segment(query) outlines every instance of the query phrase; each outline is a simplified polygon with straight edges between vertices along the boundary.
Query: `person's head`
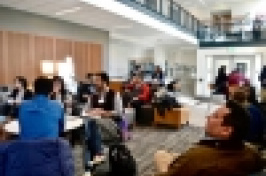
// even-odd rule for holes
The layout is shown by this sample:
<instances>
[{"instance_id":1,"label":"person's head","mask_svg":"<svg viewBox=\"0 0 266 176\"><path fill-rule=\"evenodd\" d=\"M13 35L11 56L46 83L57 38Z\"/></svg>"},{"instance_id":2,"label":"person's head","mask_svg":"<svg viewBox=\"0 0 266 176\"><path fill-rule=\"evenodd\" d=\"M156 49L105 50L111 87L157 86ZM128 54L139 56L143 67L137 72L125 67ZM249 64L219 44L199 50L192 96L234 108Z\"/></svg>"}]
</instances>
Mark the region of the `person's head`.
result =
<instances>
[{"instance_id":1,"label":"person's head","mask_svg":"<svg viewBox=\"0 0 266 176\"><path fill-rule=\"evenodd\" d=\"M142 84L142 76L139 74L134 74L132 78L132 83L135 84Z\"/></svg>"},{"instance_id":2,"label":"person's head","mask_svg":"<svg viewBox=\"0 0 266 176\"><path fill-rule=\"evenodd\" d=\"M248 93L249 89L248 88L243 86L244 87L239 87L234 93L232 97L232 100L242 106L245 106L246 102L247 104L248 99L249 91Z\"/></svg>"},{"instance_id":3,"label":"person's head","mask_svg":"<svg viewBox=\"0 0 266 176\"><path fill-rule=\"evenodd\" d=\"M53 92L57 93L63 91L64 91L64 80L59 76L54 76L52 81L53 83Z\"/></svg>"},{"instance_id":4,"label":"person's head","mask_svg":"<svg viewBox=\"0 0 266 176\"><path fill-rule=\"evenodd\" d=\"M107 86L109 86L109 78L108 74L104 72L99 72L101 73L96 73L95 75L94 84L96 85L97 89L103 89Z\"/></svg>"},{"instance_id":5,"label":"person's head","mask_svg":"<svg viewBox=\"0 0 266 176\"><path fill-rule=\"evenodd\" d=\"M266 66L263 66L262 71L265 75L266 73Z\"/></svg>"},{"instance_id":6,"label":"person's head","mask_svg":"<svg viewBox=\"0 0 266 176\"><path fill-rule=\"evenodd\" d=\"M15 88L20 90L23 89L23 90L27 89L27 80L22 76L17 76L15 79Z\"/></svg>"},{"instance_id":7,"label":"person's head","mask_svg":"<svg viewBox=\"0 0 266 176\"><path fill-rule=\"evenodd\" d=\"M140 71L141 69L141 65L136 65L135 68L136 71Z\"/></svg>"},{"instance_id":8,"label":"person's head","mask_svg":"<svg viewBox=\"0 0 266 176\"><path fill-rule=\"evenodd\" d=\"M160 66L156 66L155 72L156 71L157 72L161 72L161 67Z\"/></svg>"},{"instance_id":9,"label":"person's head","mask_svg":"<svg viewBox=\"0 0 266 176\"><path fill-rule=\"evenodd\" d=\"M249 130L250 119L249 115L246 110L236 103L232 101L229 101L223 106L217 110L212 114L208 117L205 130L208 135L215 138L224 140L243 141L247 135Z\"/></svg>"},{"instance_id":10,"label":"person's head","mask_svg":"<svg viewBox=\"0 0 266 176\"><path fill-rule=\"evenodd\" d=\"M226 74L226 66L221 66L218 71L219 74Z\"/></svg>"},{"instance_id":11,"label":"person's head","mask_svg":"<svg viewBox=\"0 0 266 176\"><path fill-rule=\"evenodd\" d=\"M34 82L34 86L35 94L37 95L41 95L48 96L53 90L53 80L49 79L46 77L38 77Z\"/></svg>"},{"instance_id":12,"label":"person's head","mask_svg":"<svg viewBox=\"0 0 266 176\"><path fill-rule=\"evenodd\" d=\"M93 80L93 74L91 73L87 73L86 77L88 82L91 83Z\"/></svg>"}]
</instances>

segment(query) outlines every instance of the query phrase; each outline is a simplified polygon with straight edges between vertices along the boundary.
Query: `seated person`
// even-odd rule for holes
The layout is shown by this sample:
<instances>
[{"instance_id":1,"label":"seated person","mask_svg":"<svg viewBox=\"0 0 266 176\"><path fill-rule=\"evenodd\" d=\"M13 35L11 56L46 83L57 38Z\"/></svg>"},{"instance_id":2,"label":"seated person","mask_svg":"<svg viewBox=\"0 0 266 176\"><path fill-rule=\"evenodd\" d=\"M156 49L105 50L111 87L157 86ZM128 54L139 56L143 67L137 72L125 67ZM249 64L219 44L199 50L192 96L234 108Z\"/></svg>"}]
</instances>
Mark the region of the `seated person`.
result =
<instances>
[{"instance_id":1,"label":"seated person","mask_svg":"<svg viewBox=\"0 0 266 176\"><path fill-rule=\"evenodd\" d=\"M165 152L160 152L155 155L155 158L159 172L156 176L230 176L236 175L241 176L246 176L260 171L262 167L261 158L257 152L244 144L244 140L248 133L250 117L246 111L240 106L235 103L230 101L210 115L207 121L205 130L209 138L202 140L194 147L190 149L185 153L179 156Z\"/></svg>"},{"instance_id":2,"label":"seated person","mask_svg":"<svg viewBox=\"0 0 266 176\"><path fill-rule=\"evenodd\" d=\"M156 67L153 73L152 74L152 79L159 84L164 84L164 77L163 72L160 66L156 66Z\"/></svg>"},{"instance_id":3,"label":"seated person","mask_svg":"<svg viewBox=\"0 0 266 176\"><path fill-rule=\"evenodd\" d=\"M89 151L86 152L86 163L90 168L92 164L97 164L103 160L104 160L101 141L101 136L99 133L99 126L106 122L120 119L112 119L121 113L121 109L122 104L118 100L116 95L114 91L108 87L109 83L109 76L105 73L97 73L95 76L95 85L96 91L91 97L91 105L88 115L90 117L87 122L86 135L88 147ZM93 119L93 117L101 118L99 119ZM87 171L89 172L89 167Z\"/></svg>"},{"instance_id":4,"label":"seated person","mask_svg":"<svg viewBox=\"0 0 266 176\"><path fill-rule=\"evenodd\" d=\"M93 83L93 74L89 73L87 74L87 78L86 82L82 82L80 85L78 93L78 99L80 103L87 103L89 98L90 98L90 95L95 91L95 87Z\"/></svg>"},{"instance_id":5,"label":"seated person","mask_svg":"<svg viewBox=\"0 0 266 176\"><path fill-rule=\"evenodd\" d=\"M250 143L258 144L262 143L263 137L263 117L262 113L259 108L249 102L249 93L250 91L248 87L242 87L240 88L234 92L233 100L247 110L250 114L250 127L248 135L246 138L247 142L252 142Z\"/></svg>"},{"instance_id":6,"label":"seated person","mask_svg":"<svg viewBox=\"0 0 266 176\"><path fill-rule=\"evenodd\" d=\"M139 118L141 113L141 109L142 105L146 104L151 102L151 94L149 85L148 85L145 83L144 82L141 75L134 75L132 79L133 88L132 91L132 105L134 109L135 107L136 116L136 120L137 124L139 122Z\"/></svg>"},{"instance_id":7,"label":"seated person","mask_svg":"<svg viewBox=\"0 0 266 176\"><path fill-rule=\"evenodd\" d=\"M52 80L52 84L53 88L51 93L50 96L52 100L57 100L59 103L64 104L66 100L67 92L65 88L64 80L59 76L54 76Z\"/></svg>"},{"instance_id":8,"label":"seated person","mask_svg":"<svg viewBox=\"0 0 266 176\"><path fill-rule=\"evenodd\" d=\"M175 81L171 81L170 84L167 85L167 89L169 93L169 95L176 96L176 94L180 92L181 91L181 87L179 81L180 80L173 80Z\"/></svg>"},{"instance_id":9,"label":"seated person","mask_svg":"<svg viewBox=\"0 0 266 176\"><path fill-rule=\"evenodd\" d=\"M17 117L18 115L18 107L22 102L24 100L28 100L32 98L32 93L31 91L27 89L27 81L24 77L20 76L17 76L15 79L15 87L11 93L9 97L8 101L4 108L4 115L7 116L12 115L10 116Z\"/></svg>"},{"instance_id":10,"label":"seated person","mask_svg":"<svg viewBox=\"0 0 266 176\"><path fill-rule=\"evenodd\" d=\"M63 109L57 101L51 100L48 97L52 90L52 81L44 77L40 77L35 80L34 85L35 94L32 100L26 101L21 104L19 111L19 123L21 132L20 135L20 139L24 140L28 140L44 138L55 138L59 137L59 135L63 133L64 129L64 114Z\"/></svg>"}]
</instances>

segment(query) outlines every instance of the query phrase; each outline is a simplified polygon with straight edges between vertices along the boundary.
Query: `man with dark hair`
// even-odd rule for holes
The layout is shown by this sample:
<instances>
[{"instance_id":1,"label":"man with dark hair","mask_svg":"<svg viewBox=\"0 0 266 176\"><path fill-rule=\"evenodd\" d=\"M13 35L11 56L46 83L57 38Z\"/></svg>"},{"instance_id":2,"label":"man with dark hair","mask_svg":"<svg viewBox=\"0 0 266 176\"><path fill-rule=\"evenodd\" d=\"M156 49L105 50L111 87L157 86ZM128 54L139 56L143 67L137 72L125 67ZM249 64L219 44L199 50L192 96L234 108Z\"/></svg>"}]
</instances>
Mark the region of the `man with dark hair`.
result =
<instances>
[{"instance_id":1,"label":"man with dark hair","mask_svg":"<svg viewBox=\"0 0 266 176\"><path fill-rule=\"evenodd\" d=\"M35 92L33 99L22 103L19 112L19 121L21 133L20 134L20 139L27 140L46 138L57 138L63 132L64 128L64 113L63 109L59 103L55 101L49 99L48 96L52 90L52 80L48 79L44 77L40 77L36 79L34 84Z\"/></svg>"},{"instance_id":2,"label":"man with dark hair","mask_svg":"<svg viewBox=\"0 0 266 176\"><path fill-rule=\"evenodd\" d=\"M88 99L89 99L91 94L95 91L95 87L93 83L93 79L94 75L92 73L88 73L86 77L87 78L85 82L80 82L80 84L78 90L78 98L80 103L88 103Z\"/></svg>"},{"instance_id":3,"label":"man with dark hair","mask_svg":"<svg viewBox=\"0 0 266 176\"><path fill-rule=\"evenodd\" d=\"M156 154L155 158L159 172L158 176L175 176L179 175L190 176L239 176L246 176L258 172L262 167L262 162L257 152L243 143L248 133L250 119L249 115L242 107L235 103L230 101L210 115L207 121L205 130L208 138L202 140L194 147L190 149L185 153L179 156L171 154L161 151ZM167 160L162 160L162 158L167 158Z\"/></svg>"},{"instance_id":4,"label":"man with dark hair","mask_svg":"<svg viewBox=\"0 0 266 176\"><path fill-rule=\"evenodd\" d=\"M102 148L101 143L101 136L99 133L99 128L109 129L111 127L117 129L116 123L114 123L114 120L118 120L120 119L113 118L120 114L122 108L119 106L120 104L116 94L113 90L109 88L109 76L105 72L95 73L94 85L96 90L91 97L90 110L88 113L89 117L86 124L86 135L88 147L91 151L86 151L86 166L90 167L101 162L105 159ZM89 175L89 168L86 169L86 174ZM121 105L122 107L122 102Z\"/></svg>"}]
</instances>

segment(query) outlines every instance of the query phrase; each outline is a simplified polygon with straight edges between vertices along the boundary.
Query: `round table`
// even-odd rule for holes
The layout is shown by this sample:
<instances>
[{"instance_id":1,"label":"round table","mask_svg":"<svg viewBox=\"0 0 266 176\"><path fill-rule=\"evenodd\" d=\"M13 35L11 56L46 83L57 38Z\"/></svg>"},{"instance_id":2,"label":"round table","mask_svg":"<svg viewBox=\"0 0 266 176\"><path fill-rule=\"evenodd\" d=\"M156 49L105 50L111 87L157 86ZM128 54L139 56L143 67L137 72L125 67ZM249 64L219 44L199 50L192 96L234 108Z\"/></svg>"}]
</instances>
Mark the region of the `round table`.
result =
<instances>
[{"instance_id":1,"label":"round table","mask_svg":"<svg viewBox=\"0 0 266 176\"><path fill-rule=\"evenodd\" d=\"M83 126L84 122L85 121L81 118L77 116L66 116L65 119L65 127L64 131L66 132L77 129ZM10 122L6 124L4 128L6 132L16 135L18 135L20 131L19 127L19 123L18 120L14 120L10 121Z\"/></svg>"}]
</instances>

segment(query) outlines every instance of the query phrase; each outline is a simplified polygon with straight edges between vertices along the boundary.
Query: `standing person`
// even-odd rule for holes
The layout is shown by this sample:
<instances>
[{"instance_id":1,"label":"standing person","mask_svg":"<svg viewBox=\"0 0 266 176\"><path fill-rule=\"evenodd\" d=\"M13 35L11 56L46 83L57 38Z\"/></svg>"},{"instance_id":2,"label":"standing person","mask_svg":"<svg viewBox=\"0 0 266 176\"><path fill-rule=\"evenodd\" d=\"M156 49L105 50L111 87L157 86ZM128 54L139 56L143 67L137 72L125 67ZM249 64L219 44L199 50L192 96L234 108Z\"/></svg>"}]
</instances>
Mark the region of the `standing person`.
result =
<instances>
[{"instance_id":1,"label":"standing person","mask_svg":"<svg viewBox=\"0 0 266 176\"><path fill-rule=\"evenodd\" d=\"M253 22L253 39L256 40L260 40L261 38L261 33L262 21L259 16L256 16L254 21Z\"/></svg>"},{"instance_id":2,"label":"standing person","mask_svg":"<svg viewBox=\"0 0 266 176\"><path fill-rule=\"evenodd\" d=\"M227 82L226 68L225 66L221 66L218 70L218 76L216 77L215 84L215 92L218 94L225 94L226 92L226 80Z\"/></svg>"},{"instance_id":3,"label":"standing person","mask_svg":"<svg viewBox=\"0 0 266 176\"><path fill-rule=\"evenodd\" d=\"M26 78L25 78L22 76L17 76L15 79L15 86L9 97L8 101L4 108L4 115L7 116L12 115L10 116L17 117L18 115L18 108L21 103L25 100L30 100L32 97L32 93L31 91L27 89L27 85L28 86Z\"/></svg>"},{"instance_id":4,"label":"standing person","mask_svg":"<svg viewBox=\"0 0 266 176\"><path fill-rule=\"evenodd\" d=\"M227 81L226 98L228 100L232 99L232 96L237 89L245 84L247 80L244 75L244 74L241 73L239 68L236 69L229 74Z\"/></svg>"},{"instance_id":5,"label":"standing person","mask_svg":"<svg viewBox=\"0 0 266 176\"><path fill-rule=\"evenodd\" d=\"M156 66L156 68L152 75L152 79L156 82L160 84L163 84L164 86L164 77L163 72L160 66Z\"/></svg>"},{"instance_id":6,"label":"standing person","mask_svg":"<svg viewBox=\"0 0 266 176\"><path fill-rule=\"evenodd\" d=\"M40 77L35 80L34 85L35 94L32 100L26 101L22 103L19 112L19 124L21 132L20 135L20 139L25 140L30 140L48 138L57 138L63 133L64 129L64 113L63 109L60 104L56 101L50 100L48 96L52 91L52 81L49 79L44 77Z\"/></svg>"},{"instance_id":7,"label":"standing person","mask_svg":"<svg viewBox=\"0 0 266 176\"><path fill-rule=\"evenodd\" d=\"M266 66L263 66L263 68L260 75L259 79L261 83L261 101L262 103L266 103Z\"/></svg>"}]
</instances>

